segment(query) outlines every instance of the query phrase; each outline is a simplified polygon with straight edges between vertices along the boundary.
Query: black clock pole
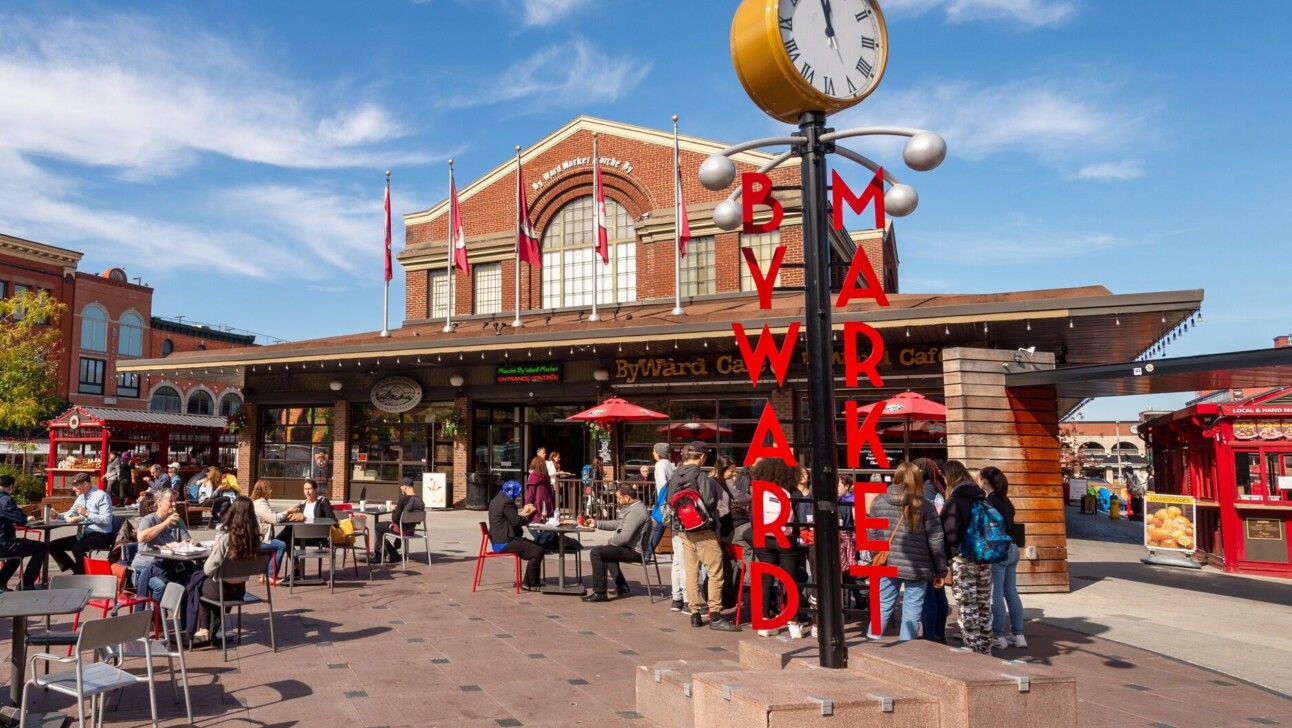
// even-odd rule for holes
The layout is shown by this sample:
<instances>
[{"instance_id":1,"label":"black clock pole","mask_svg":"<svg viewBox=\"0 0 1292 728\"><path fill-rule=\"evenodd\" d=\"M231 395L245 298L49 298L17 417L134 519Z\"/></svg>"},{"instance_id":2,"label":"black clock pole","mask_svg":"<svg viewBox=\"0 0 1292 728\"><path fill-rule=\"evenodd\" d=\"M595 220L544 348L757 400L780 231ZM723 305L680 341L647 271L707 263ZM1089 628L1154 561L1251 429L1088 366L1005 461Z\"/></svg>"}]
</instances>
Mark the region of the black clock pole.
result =
<instances>
[{"instance_id":1,"label":"black clock pole","mask_svg":"<svg viewBox=\"0 0 1292 728\"><path fill-rule=\"evenodd\" d=\"M810 480L814 511L814 549L813 580L816 584L818 636L821 666L829 668L846 668L847 651L843 641L843 617L837 493L836 443L830 273L830 247L827 208L826 156L834 145L819 141L825 130L825 114L820 112L806 112L800 116L799 125L804 141L801 147L801 172L803 196L803 234L808 371L809 432L811 461Z\"/></svg>"}]
</instances>

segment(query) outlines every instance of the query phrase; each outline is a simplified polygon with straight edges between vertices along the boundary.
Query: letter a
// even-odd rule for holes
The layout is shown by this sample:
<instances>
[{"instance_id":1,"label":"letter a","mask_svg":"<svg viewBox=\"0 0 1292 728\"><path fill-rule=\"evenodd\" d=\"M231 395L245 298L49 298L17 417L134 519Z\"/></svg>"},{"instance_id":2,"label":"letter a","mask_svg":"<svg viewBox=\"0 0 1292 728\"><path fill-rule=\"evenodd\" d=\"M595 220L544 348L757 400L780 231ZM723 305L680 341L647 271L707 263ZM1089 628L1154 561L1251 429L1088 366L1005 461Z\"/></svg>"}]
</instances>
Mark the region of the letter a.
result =
<instances>
[{"instance_id":1,"label":"letter a","mask_svg":"<svg viewBox=\"0 0 1292 728\"><path fill-rule=\"evenodd\" d=\"M784 433L772 405L769 401L764 408L743 464L751 467L759 457L769 457L780 458L787 464L793 466L798 464L786 439ZM773 441L771 445L764 444L769 433Z\"/></svg>"},{"instance_id":2,"label":"letter a","mask_svg":"<svg viewBox=\"0 0 1292 728\"><path fill-rule=\"evenodd\" d=\"M843 207L845 202L854 213L861 214L868 202L873 203L874 209L875 229L885 229L884 184L883 167L877 170L860 197L855 196L836 170L832 170L832 182L833 227L837 230L843 230Z\"/></svg>"},{"instance_id":3,"label":"letter a","mask_svg":"<svg viewBox=\"0 0 1292 728\"><path fill-rule=\"evenodd\" d=\"M775 231L783 219L784 212L782 204L772 196L773 186L772 180L766 173L746 172L741 175L741 188L743 232L747 234L765 233ZM770 207L772 212L771 220L763 224L754 224L753 219L755 206L760 204Z\"/></svg>"},{"instance_id":4,"label":"letter a","mask_svg":"<svg viewBox=\"0 0 1292 728\"><path fill-rule=\"evenodd\" d=\"M800 322L792 322L780 348L776 348L775 341L770 332L770 326L764 324L756 346L751 348L744 327L739 323L733 323L732 327L743 359L748 370L753 386L757 387L759 379L765 364L770 358L772 370L780 387L784 386L791 355L799 334Z\"/></svg>"},{"instance_id":5,"label":"letter a","mask_svg":"<svg viewBox=\"0 0 1292 728\"><path fill-rule=\"evenodd\" d=\"M863 247L858 247L842 284L835 306L842 307L855 298L873 298L882 308L890 305L882 286L877 278L874 270ZM859 288L856 284L858 275L864 278L866 283L865 288Z\"/></svg>"}]
</instances>

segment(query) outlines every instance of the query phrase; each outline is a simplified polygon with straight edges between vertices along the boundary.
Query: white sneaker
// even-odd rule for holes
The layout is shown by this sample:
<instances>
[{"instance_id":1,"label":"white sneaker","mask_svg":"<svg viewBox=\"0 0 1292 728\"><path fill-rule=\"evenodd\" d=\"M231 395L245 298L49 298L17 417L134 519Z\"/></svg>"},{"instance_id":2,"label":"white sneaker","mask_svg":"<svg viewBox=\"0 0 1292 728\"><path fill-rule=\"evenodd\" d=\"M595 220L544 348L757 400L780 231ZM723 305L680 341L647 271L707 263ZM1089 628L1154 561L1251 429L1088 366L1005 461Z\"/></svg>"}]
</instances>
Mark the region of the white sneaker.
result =
<instances>
[{"instance_id":1,"label":"white sneaker","mask_svg":"<svg viewBox=\"0 0 1292 728\"><path fill-rule=\"evenodd\" d=\"M777 628L778 629L763 629L757 631L757 635L761 637L774 637L780 634L781 629Z\"/></svg>"},{"instance_id":2,"label":"white sneaker","mask_svg":"<svg viewBox=\"0 0 1292 728\"><path fill-rule=\"evenodd\" d=\"M1011 644L1010 640L1003 636L993 637L991 641L991 647L994 649L1004 649L1012 645Z\"/></svg>"},{"instance_id":3,"label":"white sneaker","mask_svg":"<svg viewBox=\"0 0 1292 728\"><path fill-rule=\"evenodd\" d=\"M1028 645L1024 636L1022 633L1013 635L1011 640L1014 647L1021 648L1026 648Z\"/></svg>"}]
</instances>

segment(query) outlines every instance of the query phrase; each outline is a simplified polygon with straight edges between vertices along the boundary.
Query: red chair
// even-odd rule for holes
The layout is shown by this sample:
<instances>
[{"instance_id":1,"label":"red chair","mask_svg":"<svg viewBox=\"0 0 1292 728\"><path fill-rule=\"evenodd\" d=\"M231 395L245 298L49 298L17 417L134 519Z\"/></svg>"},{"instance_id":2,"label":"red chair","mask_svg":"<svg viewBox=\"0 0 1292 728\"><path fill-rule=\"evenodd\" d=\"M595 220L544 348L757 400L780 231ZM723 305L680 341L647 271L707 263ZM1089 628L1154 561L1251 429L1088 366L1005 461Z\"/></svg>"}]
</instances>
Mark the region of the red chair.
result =
<instances>
[{"instance_id":1,"label":"red chair","mask_svg":"<svg viewBox=\"0 0 1292 728\"><path fill-rule=\"evenodd\" d=\"M730 558L739 562L736 574L736 579L738 583L737 592L737 602L735 611L734 624L740 625L740 617L743 601L743 587L746 570L744 559L743 547L738 545L724 543L723 546L728 550Z\"/></svg>"},{"instance_id":2,"label":"red chair","mask_svg":"<svg viewBox=\"0 0 1292 728\"><path fill-rule=\"evenodd\" d=\"M86 576L112 576L117 579L116 596L110 599L106 598L89 599L85 608L93 608L102 610L102 615L105 619L114 608L125 607L133 608L139 605L150 605L154 613L155 631L155 636L161 632L160 615L160 606L158 602L150 597L140 597L122 590L121 576L113 572L110 561L106 559L94 559L87 556L83 560ZM73 631L79 627L80 612L74 616Z\"/></svg>"},{"instance_id":3,"label":"red chair","mask_svg":"<svg viewBox=\"0 0 1292 728\"><path fill-rule=\"evenodd\" d=\"M490 542L488 529L486 523L479 523L482 535L480 550L477 561L472 591L475 592L479 584L486 559L501 557L511 557L515 559L515 588L518 595L521 590L521 559L518 554L505 552L493 552Z\"/></svg>"}]
</instances>

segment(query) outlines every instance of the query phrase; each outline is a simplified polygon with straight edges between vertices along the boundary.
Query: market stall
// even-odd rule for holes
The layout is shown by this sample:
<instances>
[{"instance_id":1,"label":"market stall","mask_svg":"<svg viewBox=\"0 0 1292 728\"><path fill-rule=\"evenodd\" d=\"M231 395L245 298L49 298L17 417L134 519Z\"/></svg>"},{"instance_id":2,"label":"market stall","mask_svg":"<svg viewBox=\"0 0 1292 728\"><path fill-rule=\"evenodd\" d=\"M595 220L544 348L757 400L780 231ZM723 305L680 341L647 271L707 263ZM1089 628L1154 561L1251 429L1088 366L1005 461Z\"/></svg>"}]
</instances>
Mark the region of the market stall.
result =
<instances>
[{"instance_id":1,"label":"market stall","mask_svg":"<svg viewBox=\"0 0 1292 728\"><path fill-rule=\"evenodd\" d=\"M1197 500L1196 556L1232 572L1292 577L1292 547L1287 534L1292 525L1292 387L1247 402L1228 404L1197 404L1140 425L1139 432L1152 448L1155 473L1155 492L1193 496Z\"/></svg>"},{"instance_id":2,"label":"market stall","mask_svg":"<svg viewBox=\"0 0 1292 728\"><path fill-rule=\"evenodd\" d=\"M172 462L179 462L184 481L208 465L236 467L237 437L227 432L225 417L80 406L74 406L49 423L49 467L47 471L47 496L71 494L70 480L81 472L92 474L96 480L106 471L107 452L129 453L133 470L132 477L139 477L153 462L165 467Z\"/></svg>"}]
</instances>

